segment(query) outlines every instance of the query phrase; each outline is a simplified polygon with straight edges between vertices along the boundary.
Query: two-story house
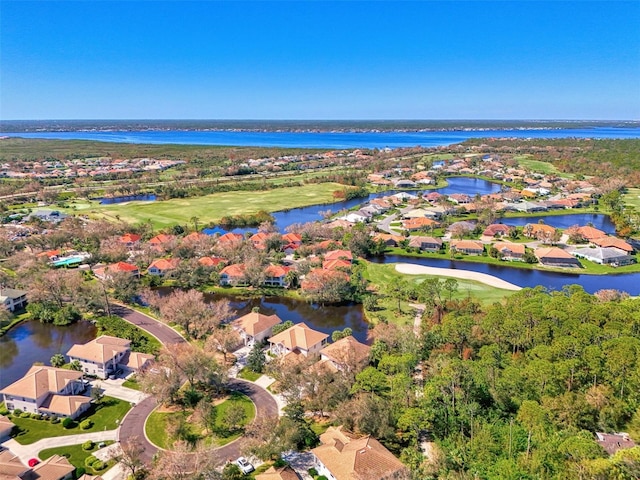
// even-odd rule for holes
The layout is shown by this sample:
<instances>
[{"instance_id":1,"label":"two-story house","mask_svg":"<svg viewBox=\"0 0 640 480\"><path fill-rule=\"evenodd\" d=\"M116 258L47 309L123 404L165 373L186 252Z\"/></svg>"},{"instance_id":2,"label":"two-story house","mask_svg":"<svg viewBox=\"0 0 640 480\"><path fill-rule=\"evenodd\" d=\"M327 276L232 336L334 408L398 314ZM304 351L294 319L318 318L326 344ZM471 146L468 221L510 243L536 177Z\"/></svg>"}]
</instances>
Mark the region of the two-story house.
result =
<instances>
[{"instance_id":1,"label":"two-story house","mask_svg":"<svg viewBox=\"0 0 640 480\"><path fill-rule=\"evenodd\" d=\"M299 353L305 356L317 353L326 345L329 335L312 329L304 323L299 323L279 333L268 340L270 344L270 350L274 355L283 356L292 353Z\"/></svg>"},{"instance_id":2,"label":"two-story house","mask_svg":"<svg viewBox=\"0 0 640 480\"><path fill-rule=\"evenodd\" d=\"M130 350L131 341L111 336L103 335L85 344L76 344L72 346L67 355L71 361L77 360L82 366L83 373L105 379L118 369L118 365L125 356Z\"/></svg>"},{"instance_id":3,"label":"two-story house","mask_svg":"<svg viewBox=\"0 0 640 480\"><path fill-rule=\"evenodd\" d=\"M238 332L243 340L245 345L253 344L255 341L260 342L271 336L275 325L282 323L282 320L276 315L265 315L257 312L251 312L231 322L231 326Z\"/></svg>"},{"instance_id":4,"label":"two-story house","mask_svg":"<svg viewBox=\"0 0 640 480\"><path fill-rule=\"evenodd\" d=\"M82 372L46 366L39 366L33 365L22 378L4 388L0 392L3 396L6 408L11 411L17 409L27 412L75 418L85 411L90 406L90 397L78 395L86 389L81 380L83 376Z\"/></svg>"},{"instance_id":5,"label":"two-story house","mask_svg":"<svg viewBox=\"0 0 640 480\"><path fill-rule=\"evenodd\" d=\"M0 305L4 305L6 309L12 312L25 308L27 303L27 291L17 289L13 289L5 288L0 287Z\"/></svg>"},{"instance_id":6,"label":"two-story house","mask_svg":"<svg viewBox=\"0 0 640 480\"><path fill-rule=\"evenodd\" d=\"M329 361L336 370L351 372L360 370L369 363L369 358L371 347L358 341L352 336L348 336L326 346L320 350L321 361Z\"/></svg>"}]
</instances>

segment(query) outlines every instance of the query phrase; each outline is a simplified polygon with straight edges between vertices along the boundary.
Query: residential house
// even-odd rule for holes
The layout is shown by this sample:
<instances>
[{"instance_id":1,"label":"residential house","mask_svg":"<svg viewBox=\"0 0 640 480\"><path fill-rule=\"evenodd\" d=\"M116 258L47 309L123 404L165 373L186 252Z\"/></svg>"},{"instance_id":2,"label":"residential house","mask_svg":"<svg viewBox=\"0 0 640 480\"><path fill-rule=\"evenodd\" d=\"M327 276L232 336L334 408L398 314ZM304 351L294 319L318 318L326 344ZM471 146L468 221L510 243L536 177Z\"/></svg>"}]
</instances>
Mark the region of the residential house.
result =
<instances>
[{"instance_id":1,"label":"residential house","mask_svg":"<svg viewBox=\"0 0 640 480\"><path fill-rule=\"evenodd\" d=\"M332 480L391 480L405 477L408 472L406 467L387 449L378 441L369 435L359 437L354 434L344 430L342 426L336 427L331 426L320 437L321 445L311 450L314 456L314 466L320 475L323 475Z\"/></svg>"},{"instance_id":2,"label":"residential house","mask_svg":"<svg viewBox=\"0 0 640 480\"><path fill-rule=\"evenodd\" d=\"M83 376L82 372L46 366L39 366L33 365L22 378L4 388L0 392L3 396L5 405L8 410L20 409L27 412L75 418L87 409L90 403L90 397L78 395L86 389L81 380Z\"/></svg>"},{"instance_id":3,"label":"residential house","mask_svg":"<svg viewBox=\"0 0 640 480\"><path fill-rule=\"evenodd\" d=\"M571 253L578 258L582 258L600 264L616 266L627 265L631 264L635 262L635 258L624 251L614 247L595 247L585 246L575 248Z\"/></svg>"},{"instance_id":4,"label":"residential house","mask_svg":"<svg viewBox=\"0 0 640 480\"><path fill-rule=\"evenodd\" d=\"M77 360L82 366L83 373L105 379L117 370L118 366L125 354L129 352L131 341L111 336L103 335L85 344L76 344L72 346L67 355L71 361Z\"/></svg>"},{"instance_id":5,"label":"residential house","mask_svg":"<svg viewBox=\"0 0 640 480\"><path fill-rule=\"evenodd\" d=\"M286 465L278 468L272 466L264 472L255 476L255 480L299 480L300 477L297 474L289 465Z\"/></svg>"},{"instance_id":6,"label":"residential house","mask_svg":"<svg viewBox=\"0 0 640 480\"><path fill-rule=\"evenodd\" d=\"M347 260L343 258L328 260L323 261L322 269L327 270L344 270L348 271L351 270L352 264Z\"/></svg>"},{"instance_id":7,"label":"residential house","mask_svg":"<svg viewBox=\"0 0 640 480\"><path fill-rule=\"evenodd\" d=\"M286 278L288 273L293 269L290 267L278 265L269 265L265 270L265 277L261 285L267 286L278 287L287 287L288 283Z\"/></svg>"},{"instance_id":8,"label":"residential house","mask_svg":"<svg viewBox=\"0 0 640 480\"><path fill-rule=\"evenodd\" d=\"M604 237L606 233L602 231L591 226L582 226L577 228L577 233L581 235L587 240L590 241Z\"/></svg>"},{"instance_id":9,"label":"residential house","mask_svg":"<svg viewBox=\"0 0 640 480\"><path fill-rule=\"evenodd\" d=\"M472 202L472 197L468 196L470 195L462 194L455 193L448 196L448 199L457 204L468 204Z\"/></svg>"},{"instance_id":10,"label":"residential house","mask_svg":"<svg viewBox=\"0 0 640 480\"><path fill-rule=\"evenodd\" d=\"M624 251L630 254L634 252L633 246L620 238L609 236L603 236L603 237L592 239L591 242L593 244L600 247L614 247Z\"/></svg>"},{"instance_id":11,"label":"residential house","mask_svg":"<svg viewBox=\"0 0 640 480\"><path fill-rule=\"evenodd\" d=\"M398 235L378 233L374 236L374 240L378 241L382 241L387 246L393 247L397 247L398 245L405 237Z\"/></svg>"},{"instance_id":12,"label":"residential house","mask_svg":"<svg viewBox=\"0 0 640 480\"><path fill-rule=\"evenodd\" d=\"M147 271L150 275L153 275L163 277L173 270L177 268L180 262L180 258L171 258L167 259L158 259L154 260L148 268Z\"/></svg>"},{"instance_id":13,"label":"residential house","mask_svg":"<svg viewBox=\"0 0 640 480\"><path fill-rule=\"evenodd\" d=\"M343 216L338 218L338 220L343 220L351 224L362 223L366 223L371 217L371 215L365 214L361 212L357 211L358 212L351 212ZM335 222L331 222L332 225Z\"/></svg>"},{"instance_id":14,"label":"residential house","mask_svg":"<svg viewBox=\"0 0 640 480\"><path fill-rule=\"evenodd\" d=\"M170 249L172 245L175 242L176 238L174 235L160 234L150 239L148 243L157 251L161 252Z\"/></svg>"},{"instance_id":15,"label":"residential house","mask_svg":"<svg viewBox=\"0 0 640 480\"><path fill-rule=\"evenodd\" d=\"M503 224L492 224L487 226L485 230L483 231L482 235L488 237L501 237L508 236L513 229L513 227Z\"/></svg>"},{"instance_id":16,"label":"residential house","mask_svg":"<svg viewBox=\"0 0 640 480\"><path fill-rule=\"evenodd\" d=\"M353 254L348 250L334 250L325 253L324 258L325 261L341 259L351 263L353 262Z\"/></svg>"},{"instance_id":17,"label":"residential house","mask_svg":"<svg viewBox=\"0 0 640 480\"><path fill-rule=\"evenodd\" d=\"M414 218L407 220L402 221L402 227L408 231L417 231L421 230L437 228L439 225L439 223L431 219L424 217L420 217L418 218Z\"/></svg>"},{"instance_id":18,"label":"residential house","mask_svg":"<svg viewBox=\"0 0 640 480\"><path fill-rule=\"evenodd\" d=\"M118 239L120 243L124 245L131 250L135 248L139 245L141 238L139 234L128 233L123 235Z\"/></svg>"},{"instance_id":19,"label":"residential house","mask_svg":"<svg viewBox=\"0 0 640 480\"><path fill-rule=\"evenodd\" d=\"M3 415L0 415L0 440L2 440L9 437L15 425L9 418Z\"/></svg>"},{"instance_id":20,"label":"residential house","mask_svg":"<svg viewBox=\"0 0 640 480\"><path fill-rule=\"evenodd\" d=\"M0 305L4 305L5 308L11 312L14 312L22 309L26 307L27 301L27 296L28 292L23 290L17 289L4 288L0 285Z\"/></svg>"},{"instance_id":21,"label":"residential house","mask_svg":"<svg viewBox=\"0 0 640 480\"><path fill-rule=\"evenodd\" d=\"M270 351L277 356L284 356L290 353L299 353L306 356L317 353L326 345L329 335L312 329L304 323L299 323L287 329L268 339L270 346Z\"/></svg>"},{"instance_id":22,"label":"residential house","mask_svg":"<svg viewBox=\"0 0 640 480\"><path fill-rule=\"evenodd\" d=\"M118 367L124 371L125 376L131 373L137 373L148 367L156 359L153 355L140 352L127 351L118 362Z\"/></svg>"},{"instance_id":23,"label":"residential house","mask_svg":"<svg viewBox=\"0 0 640 480\"><path fill-rule=\"evenodd\" d=\"M536 257L541 264L546 266L557 267L580 268L581 266L578 260L565 250L557 247L549 247L545 248L537 248L534 253Z\"/></svg>"},{"instance_id":24,"label":"residential house","mask_svg":"<svg viewBox=\"0 0 640 480\"><path fill-rule=\"evenodd\" d=\"M189 244L193 244L202 241L210 239L209 235L207 235L203 233L194 231L183 237L182 242L183 243Z\"/></svg>"},{"instance_id":25,"label":"residential house","mask_svg":"<svg viewBox=\"0 0 640 480\"><path fill-rule=\"evenodd\" d=\"M415 248L432 252L438 252L442 249L443 243L441 239L428 236L413 236L409 238L409 246Z\"/></svg>"},{"instance_id":26,"label":"residential house","mask_svg":"<svg viewBox=\"0 0 640 480\"><path fill-rule=\"evenodd\" d=\"M98 475L94 475L86 474L85 472L85 474L79 477L78 480L103 480L103 477Z\"/></svg>"},{"instance_id":27,"label":"residential house","mask_svg":"<svg viewBox=\"0 0 640 480\"><path fill-rule=\"evenodd\" d=\"M296 233L287 233L283 235L282 236L282 241L288 244L293 244L299 247L302 243L302 237L300 234Z\"/></svg>"},{"instance_id":28,"label":"residential house","mask_svg":"<svg viewBox=\"0 0 640 480\"><path fill-rule=\"evenodd\" d=\"M369 363L369 358L371 347L365 344L359 342L352 336L348 336L326 346L320 351L321 361L329 361L337 370L344 371L359 371Z\"/></svg>"},{"instance_id":29,"label":"residential house","mask_svg":"<svg viewBox=\"0 0 640 480\"><path fill-rule=\"evenodd\" d=\"M423 218L427 215L427 211L426 210L421 208L417 208L404 213L403 216L404 219L408 219Z\"/></svg>"},{"instance_id":30,"label":"residential house","mask_svg":"<svg viewBox=\"0 0 640 480\"><path fill-rule=\"evenodd\" d=\"M246 267L244 264L233 264L225 267L220 271L219 279L220 285L225 286L240 286L247 285L246 276L245 277Z\"/></svg>"},{"instance_id":31,"label":"residential house","mask_svg":"<svg viewBox=\"0 0 640 480\"><path fill-rule=\"evenodd\" d=\"M551 239L555 234L556 229L549 225L542 224L528 223L523 228L523 234L528 237L532 238L541 239Z\"/></svg>"},{"instance_id":32,"label":"residential house","mask_svg":"<svg viewBox=\"0 0 640 480\"><path fill-rule=\"evenodd\" d=\"M273 327L283 322L277 315L265 315L258 312L251 312L231 322L231 327L238 331L245 345L251 345L256 341L260 343L272 335Z\"/></svg>"},{"instance_id":33,"label":"residential house","mask_svg":"<svg viewBox=\"0 0 640 480\"><path fill-rule=\"evenodd\" d=\"M520 244L508 242L497 242L492 246L498 250L502 256L501 258L505 260L519 260L517 261L523 260L525 253L525 244Z\"/></svg>"},{"instance_id":34,"label":"residential house","mask_svg":"<svg viewBox=\"0 0 640 480\"><path fill-rule=\"evenodd\" d=\"M418 186L417 185L414 181L406 179L401 179L396 181L395 180L394 186L397 188L415 188Z\"/></svg>"},{"instance_id":35,"label":"residential house","mask_svg":"<svg viewBox=\"0 0 640 480\"><path fill-rule=\"evenodd\" d=\"M209 256L205 256L207 257L202 257L198 259L198 263L203 266L208 267L216 267L222 263L225 263L225 259L217 257Z\"/></svg>"},{"instance_id":36,"label":"residential house","mask_svg":"<svg viewBox=\"0 0 640 480\"><path fill-rule=\"evenodd\" d=\"M611 456L620 450L633 448L637 446L634 441L630 438L629 434L624 432L614 433L610 433L596 432L597 443L601 445L606 452Z\"/></svg>"},{"instance_id":37,"label":"residential house","mask_svg":"<svg viewBox=\"0 0 640 480\"><path fill-rule=\"evenodd\" d=\"M463 253L471 255L482 255L484 251L484 245L482 242L471 240L452 240L450 244L452 251L459 253Z\"/></svg>"},{"instance_id":38,"label":"residential house","mask_svg":"<svg viewBox=\"0 0 640 480\"><path fill-rule=\"evenodd\" d=\"M137 278L141 277L140 276L140 271L136 265L125 262L117 262L117 263L105 266L101 266L93 268L93 272L96 277L102 280L110 280L114 274L125 273Z\"/></svg>"},{"instance_id":39,"label":"residential house","mask_svg":"<svg viewBox=\"0 0 640 480\"><path fill-rule=\"evenodd\" d=\"M242 234L237 233L227 232L219 237L218 239L218 243L221 244L230 244L242 242L244 238Z\"/></svg>"},{"instance_id":40,"label":"residential house","mask_svg":"<svg viewBox=\"0 0 640 480\"><path fill-rule=\"evenodd\" d=\"M0 480L23 480L26 474L30 473L30 468L24 465L18 456L14 455L11 451L7 449L0 450Z\"/></svg>"},{"instance_id":41,"label":"residential house","mask_svg":"<svg viewBox=\"0 0 640 480\"><path fill-rule=\"evenodd\" d=\"M66 457L56 454L39 463L32 468L31 475L26 475L25 480L72 480L74 477L75 467L70 463Z\"/></svg>"},{"instance_id":42,"label":"residential house","mask_svg":"<svg viewBox=\"0 0 640 480\"><path fill-rule=\"evenodd\" d=\"M266 247L266 241L269 235L263 232L258 232L250 237L249 240L252 243L253 247L259 250L264 250Z\"/></svg>"}]
</instances>

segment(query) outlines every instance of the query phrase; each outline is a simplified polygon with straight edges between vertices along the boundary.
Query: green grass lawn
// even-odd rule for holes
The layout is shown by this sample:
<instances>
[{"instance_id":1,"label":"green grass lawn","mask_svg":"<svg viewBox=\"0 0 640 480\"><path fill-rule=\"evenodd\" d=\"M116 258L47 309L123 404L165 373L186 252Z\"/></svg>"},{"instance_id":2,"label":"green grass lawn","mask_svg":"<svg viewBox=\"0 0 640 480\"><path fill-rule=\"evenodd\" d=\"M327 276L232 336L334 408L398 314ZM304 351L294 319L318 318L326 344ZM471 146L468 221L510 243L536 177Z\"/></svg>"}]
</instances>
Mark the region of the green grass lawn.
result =
<instances>
[{"instance_id":1,"label":"green grass lawn","mask_svg":"<svg viewBox=\"0 0 640 480\"><path fill-rule=\"evenodd\" d=\"M135 202L113 205L100 205L96 202L84 201L74 201L66 211L70 213L87 214L96 218L103 218L137 223L150 221L155 228L163 228L177 224L191 224L191 218L197 216L202 224L216 221L224 216L255 213L261 210L272 212L287 209L334 202L333 191L343 190L346 186L334 183L323 183L296 187L281 188L265 191L235 191L211 194L206 196L150 202Z\"/></svg>"},{"instance_id":2,"label":"green grass lawn","mask_svg":"<svg viewBox=\"0 0 640 480\"><path fill-rule=\"evenodd\" d=\"M238 377L246 380L254 382L263 375L260 373L255 372L249 368L247 367L246 367L241 369L238 373Z\"/></svg>"},{"instance_id":3,"label":"green grass lawn","mask_svg":"<svg viewBox=\"0 0 640 480\"><path fill-rule=\"evenodd\" d=\"M623 201L627 207L634 207L640 210L640 188L628 188L627 193L623 195Z\"/></svg>"},{"instance_id":4,"label":"green grass lawn","mask_svg":"<svg viewBox=\"0 0 640 480\"><path fill-rule=\"evenodd\" d=\"M112 397L104 397L97 403L92 405L87 412L78 419L75 425L71 428L66 429L62 426L62 422L54 424L46 420L39 420L27 418L18 418L11 416L11 419L17 427L18 432L15 436L15 440L24 445L30 444L44 438L70 435L116 429L122 419L132 406L129 403ZM94 424L90 429L82 430L79 426L79 422L89 418Z\"/></svg>"},{"instance_id":5,"label":"green grass lawn","mask_svg":"<svg viewBox=\"0 0 640 480\"><path fill-rule=\"evenodd\" d=\"M94 446L91 450L87 451L83 450L81 444L77 445L73 445L53 448L43 450L37 455L40 459L45 460L50 457L57 454L66 457L69 461L76 469L80 468L84 468L88 474L97 475L103 474L117 463L113 459L108 461L105 468L99 471L93 469L85 465L85 459L99 449L95 443ZM106 441L105 444L108 445L115 443L112 441Z\"/></svg>"},{"instance_id":6,"label":"green grass lawn","mask_svg":"<svg viewBox=\"0 0 640 480\"><path fill-rule=\"evenodd\" d=\"M130 378L124 381L122 385L124 387L140 391L141 389L140 385L135 377L130 377Z\"/></svg>"},{"instance_id":7,"label":"green grass lawn","mask_svg":"<svg viewBox=\"0 0 640 480\"><path fill-rule=\"evenodd\" d=\"M245 411L245 418L241 426L249 424L255 416L255 407L252 401L246 396L236 392L232 392L227 400L215 406L215 419L214 428L216 435L204 436L202 427L189 422L190 411L168 412L162 412L154 411L149 417L145 425L145 432L150 441L161 448L169 449L176 439L167 437L168 424L174 419L178 420L182 417L185 421L185 432L187 437L194 441L204 438L205 442L220 446L227 444L241 436L243 432L242 428L237 431L229 432L225 429L224 422L225 412L233 405L241 405Z\"/></svg>"}]
</instances>

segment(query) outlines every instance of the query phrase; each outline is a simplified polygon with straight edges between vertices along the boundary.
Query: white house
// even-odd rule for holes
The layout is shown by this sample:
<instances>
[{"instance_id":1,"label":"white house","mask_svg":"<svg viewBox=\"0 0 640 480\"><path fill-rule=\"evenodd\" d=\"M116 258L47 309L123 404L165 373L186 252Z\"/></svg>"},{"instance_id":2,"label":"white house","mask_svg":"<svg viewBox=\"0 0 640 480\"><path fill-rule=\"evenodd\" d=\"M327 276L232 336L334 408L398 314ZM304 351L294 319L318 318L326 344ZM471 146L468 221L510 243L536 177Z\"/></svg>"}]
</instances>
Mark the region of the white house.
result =
<instances>
[{"instance_id":1,"label":"white house","mask_svg":"<svg viewBox=\"0 0 640 480\"><path fill-rule=\"evenodd\" d=\"M274 355L283 356L293 352L308 356L315 353L319 353L322 348L326 345L329 335L312 329L303 323L299 323L277 334L269 339L270 346L270 350Z\"/></svg>"},{"instance_id":2,"label":"white house","mask_svg":"<svg viewBox=\"0 0 640 480\"><path fill-rule=\"evenodd\" d=\"M15 289L4 288L0 287L0 304L5 306L9 311L14 312L21 309L26 307L27 301L27 291Z\"/></svg>"},{"instance_id":3,"label":"white house","mask_svg":"<svg viewBox=\"0 0 640 480\"><path fill-rule=\"evenodd\" d=\"M83 372L89 375L93 375L104 379L117 370L120 362L130 350L131 341L115 337L103 335L85 344L76 344L66 353L71 361L77 360L82 366Z\"/></svg>"}]
</instances>

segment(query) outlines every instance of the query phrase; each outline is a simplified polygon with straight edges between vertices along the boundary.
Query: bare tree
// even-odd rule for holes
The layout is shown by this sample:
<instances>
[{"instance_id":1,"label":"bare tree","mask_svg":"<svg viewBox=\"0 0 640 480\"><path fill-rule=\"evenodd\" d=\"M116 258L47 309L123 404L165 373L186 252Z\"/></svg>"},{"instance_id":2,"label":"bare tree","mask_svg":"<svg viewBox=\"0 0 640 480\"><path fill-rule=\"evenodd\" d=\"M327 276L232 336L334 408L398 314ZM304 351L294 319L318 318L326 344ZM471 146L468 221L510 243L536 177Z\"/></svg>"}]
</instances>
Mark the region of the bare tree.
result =
<instances>
[{"instance_id":1,"label":"bare tree","mask_svg":"<svg viewBox=\"0 0 640 480\"><path fill-rule=\"evenodd\" d=\"M136 473L145 467L145 463L141 457L145 450L143 444L137 436L133 436L120 443L120 454L117 458L119 462L125 466L133 478L136 478Z\"/></svg>"}]
</instances>

